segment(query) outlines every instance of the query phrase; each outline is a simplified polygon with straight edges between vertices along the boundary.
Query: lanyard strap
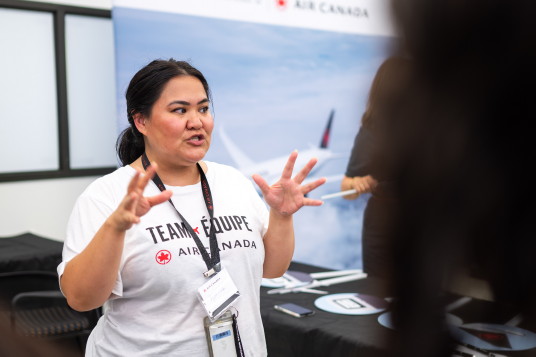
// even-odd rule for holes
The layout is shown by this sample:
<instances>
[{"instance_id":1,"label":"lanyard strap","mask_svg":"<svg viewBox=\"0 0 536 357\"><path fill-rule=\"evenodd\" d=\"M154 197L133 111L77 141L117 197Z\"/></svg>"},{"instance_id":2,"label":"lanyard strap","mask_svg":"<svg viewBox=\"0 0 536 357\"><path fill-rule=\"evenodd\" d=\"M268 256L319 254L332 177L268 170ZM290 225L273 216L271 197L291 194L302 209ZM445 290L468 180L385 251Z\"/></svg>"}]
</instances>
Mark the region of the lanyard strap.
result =
<instances>
[{"instance_id":1,"label":"lanyard strap","mask_svg":"<svg viewBox=\"0 0 536 357\"><path fill-rule=\"evenodd\" d=\"M190 225L177 209L170 197L169 201L177 213L186 228L194 240L208 269L209 270L203 274L207 277L220 270L220 259L214 225L212 224L214 212L212 197L208 181L199 163L196 164L201 177L201 184L203 197L210 217L210 226L209 237L211 256L210 256L197 235ZM167 190L157 174L155 174L152 180L161 191ZM142 164L145 170L150 166L150 162L145 152L142 155Z\"/></svg>"}]
</instances>

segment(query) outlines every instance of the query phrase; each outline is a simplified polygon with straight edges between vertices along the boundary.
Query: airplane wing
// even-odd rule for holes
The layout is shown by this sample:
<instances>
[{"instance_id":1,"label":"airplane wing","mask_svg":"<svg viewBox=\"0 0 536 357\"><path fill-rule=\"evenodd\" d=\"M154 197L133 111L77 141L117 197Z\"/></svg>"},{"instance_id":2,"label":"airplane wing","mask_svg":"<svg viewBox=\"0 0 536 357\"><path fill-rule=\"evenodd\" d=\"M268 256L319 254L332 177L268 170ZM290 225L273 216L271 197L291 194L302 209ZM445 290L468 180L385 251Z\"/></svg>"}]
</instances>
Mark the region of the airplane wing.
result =
<instances>
[{"instance_id":1,"label":"airplane wing","mask_svg":"<svg viewBox=\"0 0 536 357\"><path fill-rule=\"evenodd\" d=\"M274 183L279 179L283 169L288 159L287 155L280 156L267 160L256 162L249 158L234 142L226 133L221 122L219 125L219 135L229 154L239 170L248 177L255 173L261 175L270 185ZM295 170L300 170L311 158L315 158L319 161L310 173L311 177L305 179L304 184L311 182L323 176L316 175L316 173L327 161L346 156L338 153L334 153L328 148L330 139L331 128L335 112L335 110L331 110L327 123L321 138L321 143L319 147L311 147L307 149L299 151L298 157L295 166ZM341 182L344 175L340 174L327 176L328 182Z\"/></svg>"},{"instance_id":2,"label":"airplane wing","mask_svg":"<svg viewBox=\"0 0 536 357\"><path fill-rule=\"evenodd\" d=\"M237 147L233 141L229 138L225 132L222 123L219 126L219 133L222 140L231 157L240 169L253 166L254 162L241 150Z\"/></svg>"}]
</instances>

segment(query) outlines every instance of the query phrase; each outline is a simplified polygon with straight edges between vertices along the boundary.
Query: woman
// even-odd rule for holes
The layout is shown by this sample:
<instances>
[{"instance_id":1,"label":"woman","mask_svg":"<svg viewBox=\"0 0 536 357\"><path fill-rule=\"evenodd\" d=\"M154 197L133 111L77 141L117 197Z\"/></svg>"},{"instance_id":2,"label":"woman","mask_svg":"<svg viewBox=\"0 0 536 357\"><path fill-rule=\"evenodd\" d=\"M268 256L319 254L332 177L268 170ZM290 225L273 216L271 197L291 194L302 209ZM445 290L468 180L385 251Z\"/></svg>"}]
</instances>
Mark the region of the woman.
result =
<instances>
[{"instance_id":1,"label":"woman","mask_svg":"<svg viewBox=\"0 0 536 357\"><path fill-rule=\"evenodd\" d=\"M210 109L210 89L202 73L187 63L171 59L153 61L139 71L132 79L126 93L129 126L118 139L118 154L124 166L92 183L77 201L69 222L62 263L58 267L61 287L70 305L77 310L88 310L105 304L105 313L89 338L86 352L87 356L133 356L138 355L209 356L202 319L208 315L197 296L197 290L210 279L204 273L218 271L218 262L234 283L240 296L232 305L239 315L238 326L245 356L265 356L266 351L259 304L260 279L281 276L289 266L293 254L294 244L292 215L304 205L320 206L321 201L304 198L306 194L325 182L321 179L307 185L300 185L316 162L312 159L295 177L291 178L297 152L291 154L279 181L270 187L259 175L252 176L270 208L269 212L251 183L235 169L217 163L202 161L209 148L214 124Z\"/></svg>"},{"instance_id":2,"label":"woman","mask_svg":"<svg viewBox=\"0 0 536 357\"><path fill-rule=\"evenodd\" d=\"M391 249L387 233L391 226L391 219L394 200L392 180L384 167L389 167L388 160L394 160L382 154L385 147L384 134L386 130L395 130L396 125L400 125L394 118L402 102L400 90L409 71L409 63L407 58L393 56L386 59L379 67L371 85L367 106L362 118L360 130L356 136L346 171L341 184L341 191L355 189L356 193L343 197L352 200L364 193L373 193L368 201L364 214L362 234L362 246L363 270L370 276L386 277L390 275L392 267Z\"/></svg>"}]
</instances>

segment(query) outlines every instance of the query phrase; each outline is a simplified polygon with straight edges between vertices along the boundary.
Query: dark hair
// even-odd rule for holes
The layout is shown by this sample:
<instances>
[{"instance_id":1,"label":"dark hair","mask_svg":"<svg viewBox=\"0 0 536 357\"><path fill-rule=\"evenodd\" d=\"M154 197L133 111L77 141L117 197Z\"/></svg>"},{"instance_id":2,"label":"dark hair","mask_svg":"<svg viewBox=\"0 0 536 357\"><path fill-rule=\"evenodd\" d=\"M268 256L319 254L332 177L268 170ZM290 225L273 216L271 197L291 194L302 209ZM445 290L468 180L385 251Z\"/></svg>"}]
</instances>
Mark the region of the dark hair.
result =
<instances>
[{"instance_id":1,"label":"dark hair","mask_svg":"<svg viewBox=\"0 0 536 357\"><path fill-rule=\"evenodd\" d=\"M168 60L154 60L138 71L133 77L130 82L125 95L127 104L127 115L130 126L121 132L117 140L116 147L118 157L123 165L128 165L137 159L145 151L143 135L136 128L133 117L138 113L146 117L150 116L153 105L159 98L166 84L172 79L178 76L192 76L197 78L202 84L209 100L211 100L211 96L209 86L203 74L198 70L185 61L177 61L172 58Z\"/></svg>"},{"instance_id":2,"label":"dark hair","mask_svg":"<svg viewBox=\"0 0 536 357\"><path fill-rule=\"evenodd\" d=\"M362 124L366 126L373 125L374 118L382 117L386 113L383 113L385 107L395 107L395 102L400 96L400 92L407 79L409 74L410 62L408 58L401 56L394 55L389 57L381 64L376 73L372 82L366 108L362 118Z\"/></svg>"}]
</instances>

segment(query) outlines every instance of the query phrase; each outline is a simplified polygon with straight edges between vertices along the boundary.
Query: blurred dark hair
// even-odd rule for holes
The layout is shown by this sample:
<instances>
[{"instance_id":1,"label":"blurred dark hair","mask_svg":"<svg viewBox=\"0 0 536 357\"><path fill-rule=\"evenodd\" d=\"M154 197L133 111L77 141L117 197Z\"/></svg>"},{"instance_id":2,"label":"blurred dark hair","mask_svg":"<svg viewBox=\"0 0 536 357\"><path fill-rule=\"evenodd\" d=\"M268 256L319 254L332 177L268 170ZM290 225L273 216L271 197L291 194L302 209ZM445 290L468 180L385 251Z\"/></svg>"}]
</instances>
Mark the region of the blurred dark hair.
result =
<instances>
[{"instance_id":1,"label":"blurred dark hair","mask_svg":"<svg viewBox=\"0 0 536 357\"><path fill-rule=\"evenodd\" d=\"M394 103L399 97L401 86L405 83L406 79L409 74L409 59L405 57L393 55L382 62L377 71L373 79L369 93L366 109L362 118L362 125L367 126L373 126L377 118L381 118L383 110L387 107L396 107L399 105Z\"/></svg>"},{"instance_id":2,"label":"blurred dark hair","mask_svg":"<svg viewBox=\"0 0 536 357\"><path fill-rule=\"evenodd\" d=\"M160 96L166 84L172 79L179 76L192 76L197 78L202 84L209 100L211 100L211 95L209 86L203 74L197 69L185 61L178 61L172 58L168 60L157 59L151 62L138 71L131 80L126 92L127 111L128 121L130 126L124 130L119 136L117 140L116 147L117 154L122 164L127 165L136 160L145 150L143 136L136 127L133 119L134 115L139 113L145 117L149 117L153 106Z\"/></svg>"}]
</instances>

